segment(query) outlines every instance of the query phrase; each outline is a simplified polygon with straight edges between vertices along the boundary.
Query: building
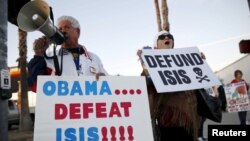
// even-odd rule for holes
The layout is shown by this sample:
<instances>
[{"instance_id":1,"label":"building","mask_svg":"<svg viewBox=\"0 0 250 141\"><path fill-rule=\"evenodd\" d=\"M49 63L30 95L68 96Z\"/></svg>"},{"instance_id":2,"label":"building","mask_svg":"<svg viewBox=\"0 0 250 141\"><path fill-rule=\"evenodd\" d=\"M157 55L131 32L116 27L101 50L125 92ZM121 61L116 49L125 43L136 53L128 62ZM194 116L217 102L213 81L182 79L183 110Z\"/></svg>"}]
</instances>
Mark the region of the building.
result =
<instances>
[{"instance_id":1,"label":"building","mask_svg":"<svg viewBox=\"0 0 250 141\"><path fill-rule=\"evenodd\" d=\"M231 82L234 78L234 71L238 69L242 71L243 73L243 79L248 83L250 83L250 54L247 55L239 59L231 64L216 72L215 72L216 74L222 82L223 84L227 84Z\"/></svg>"}]
</instances>

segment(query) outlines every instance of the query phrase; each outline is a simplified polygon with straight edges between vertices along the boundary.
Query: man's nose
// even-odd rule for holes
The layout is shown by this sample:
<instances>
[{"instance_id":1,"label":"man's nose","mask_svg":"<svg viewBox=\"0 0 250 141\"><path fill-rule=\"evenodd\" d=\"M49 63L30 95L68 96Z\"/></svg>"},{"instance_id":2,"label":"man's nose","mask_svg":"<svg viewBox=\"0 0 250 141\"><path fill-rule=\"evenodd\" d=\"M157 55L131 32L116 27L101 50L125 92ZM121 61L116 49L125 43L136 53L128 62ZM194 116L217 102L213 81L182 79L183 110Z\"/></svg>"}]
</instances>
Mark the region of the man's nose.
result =
<instances>
[{"instance_id":1,"label":"man's nose","mask_svg":"<svg viewBox=\"0 0 250 141\"><path fill-rule=\"evenodd\" d=\"M64 29L60 29L61 33L63 33L64 37L67 33L65 29Z\"/></svg>"},{"instance_id":2,"label":"man's nose","mask_svg":"<svg viewBox=\"0 0 250 141\"><path fill-rule=\"evenodd\" d=\"M62 32L66 32L67 30L67 28L63 27L62 27L58 29Z\"/></svg>"}]
</instances>

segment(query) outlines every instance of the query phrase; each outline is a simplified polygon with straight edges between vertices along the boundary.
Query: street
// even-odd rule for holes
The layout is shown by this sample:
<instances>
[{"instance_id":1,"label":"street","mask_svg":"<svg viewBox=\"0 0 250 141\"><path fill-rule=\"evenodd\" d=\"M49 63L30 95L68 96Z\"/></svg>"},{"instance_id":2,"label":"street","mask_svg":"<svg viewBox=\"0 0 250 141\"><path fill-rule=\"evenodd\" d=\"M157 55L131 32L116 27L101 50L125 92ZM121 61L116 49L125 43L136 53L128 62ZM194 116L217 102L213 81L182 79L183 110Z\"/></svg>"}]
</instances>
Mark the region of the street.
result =
<instances>
[{"instance_id":1,"label":"street","mask_svg":"<svg viewBox=\"0 0 250 141\"><path fill-rule=\"evenodd\" d=\"M18 131L18 126L14 125L11 127L12 128L8 130L8 137L9 141L33 141L33 131L21 132Z\"/></svg>"}]
</instances>

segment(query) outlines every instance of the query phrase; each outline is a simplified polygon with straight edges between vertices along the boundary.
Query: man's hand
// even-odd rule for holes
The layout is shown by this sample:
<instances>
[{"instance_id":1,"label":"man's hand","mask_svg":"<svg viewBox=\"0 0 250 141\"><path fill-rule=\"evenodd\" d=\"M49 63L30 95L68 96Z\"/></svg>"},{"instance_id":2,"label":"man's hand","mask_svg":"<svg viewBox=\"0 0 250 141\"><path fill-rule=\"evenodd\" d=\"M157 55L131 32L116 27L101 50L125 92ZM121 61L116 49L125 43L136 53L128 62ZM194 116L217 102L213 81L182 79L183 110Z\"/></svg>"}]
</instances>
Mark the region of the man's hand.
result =
<instances>
[{"instance_id":1,"label":"man's hand","mask_svg":"<svg viewBox=\"0 0 250 141\"><path fill-rule=\"evenodd\" d=\"M49 39L47 37L43 36L44 37L41 37L35 40L33 44L33 48L35 55L39 56L43 56L46 50L49 46Z\"/></svg>"},{"instance_id":2,"label":"man's hand","mask_svg":"<svg viewBox=\"0 0 250 141\"><path fill-rule=\"evenodd\" d=\"M137 53L138 56L140 57L142 53L142 50L138 50Z\"/></svg>"},{"instance_id":3,"label":"man's hand","mask_svg":"<svg viewBox=\"0 0 250 141\"><path fill-rule=\"evenodd\" d=\"M212 88L215 94L215 97L219 97L219 94L217 86L212 86Z\"/></svg>"},{"instance_id":4,"label":"man's hand","mask_svg":"<svg viewBox=\"0 0 250 141\"><path fill-rule=\"evenodd\" d=\"M202 51L201 54L200 54L202 59L206 60L206 57L204 53Z\"/></svg>"},{"instance_id":5,"label":"man's hand","mask_svg":"<svg viewBox=\"0 0 250 141\"><path fill-rule=\"evenodd\" d=\"M98 72L100 73L96 73L96 80L98 81L101 75L102 76L106 76L104 75L106 74L102 73Z\"/></svg>"}]
</instances>

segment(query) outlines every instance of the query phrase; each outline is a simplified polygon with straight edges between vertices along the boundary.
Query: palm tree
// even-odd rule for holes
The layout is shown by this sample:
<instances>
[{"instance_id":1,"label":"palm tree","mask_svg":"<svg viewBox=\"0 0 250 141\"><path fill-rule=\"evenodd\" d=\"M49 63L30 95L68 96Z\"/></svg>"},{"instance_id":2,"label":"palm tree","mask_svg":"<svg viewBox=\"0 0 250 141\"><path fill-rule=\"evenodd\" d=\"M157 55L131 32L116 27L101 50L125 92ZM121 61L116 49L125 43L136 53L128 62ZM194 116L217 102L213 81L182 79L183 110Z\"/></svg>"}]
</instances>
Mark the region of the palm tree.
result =
<instances>
[{"instance_id":1,"label":"palm tree","mask_svg":"<svg viewBox=\"0 0 250 141\"><path fill-rule=\"evenodd\" d=\"M163 30L162 29L161 16L159 7L159 3L158 0L154 0L155 7L157 20L158 30L159 31Z\"/></svg>"},{"instance_id":2,"label":"palm tree","mask_svg":"<svg viewBox=\"0 0 250 141\"><path fill-rule=\"evenodd\" d=\"M168 12L167 0L162 0L161 3L161 9L160 11L159 4L158 0L154 0L155 8L156 12L156 16L157 20L158 31L160 31L164 30L169 31L169 30L170 26L169 28ZM163 21L163 25L162 23Z\"/></svg>"},{"instance_id":3,"label":"palm tree","mask_svg":"<svg viewBox=\"0 0 250 141\"><path fill-rule=\"evenodd\" d=\"M25 32L20 29L18 29L19 41L19 58L17 59L18 65L19 69L20 67L20 72L21 76L20 77L20 81L21 87L19 87L21 92L21 113L19 129L21 131L31 131L32 129L32 121L30 115L28 101L28 90L27 77L27 73L26 69L27 63L26 59L27 57L27 46L26 42L27 36L27 32Z\"/></svg>"},{"instance_id":4,"label":"palm tree","mask_svg":"<svg viewBox=\"0 0 250 141\"><path fill-rule=\"evenodd\" d=\"M168 11L167 0L162 0L162 6L161 4L162 8L161 11L162 9L162 19L163 23L162 28L164 30L169 31L170 26L169 28L168 12Z\"/></svg>"}]
</instances>

